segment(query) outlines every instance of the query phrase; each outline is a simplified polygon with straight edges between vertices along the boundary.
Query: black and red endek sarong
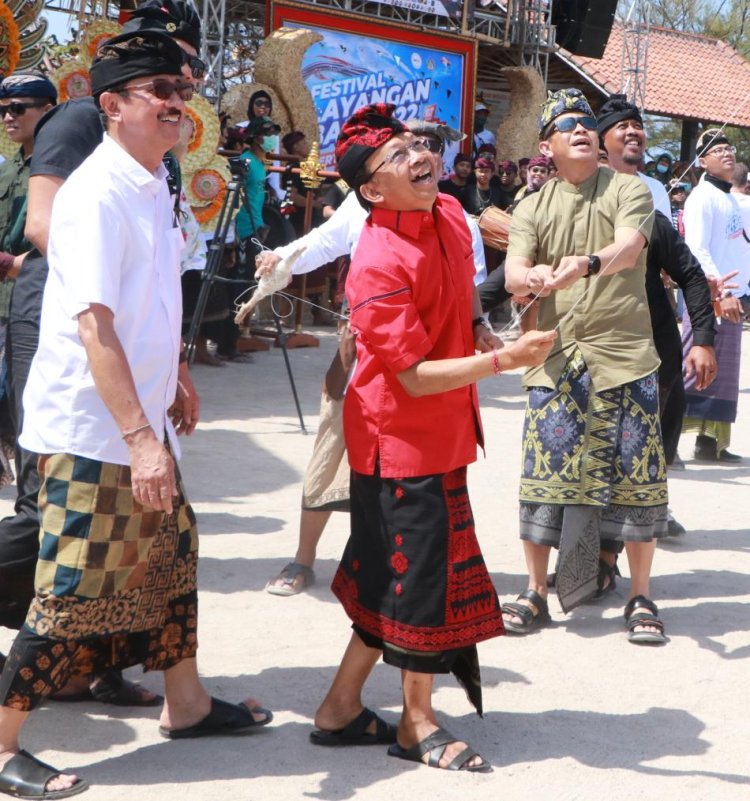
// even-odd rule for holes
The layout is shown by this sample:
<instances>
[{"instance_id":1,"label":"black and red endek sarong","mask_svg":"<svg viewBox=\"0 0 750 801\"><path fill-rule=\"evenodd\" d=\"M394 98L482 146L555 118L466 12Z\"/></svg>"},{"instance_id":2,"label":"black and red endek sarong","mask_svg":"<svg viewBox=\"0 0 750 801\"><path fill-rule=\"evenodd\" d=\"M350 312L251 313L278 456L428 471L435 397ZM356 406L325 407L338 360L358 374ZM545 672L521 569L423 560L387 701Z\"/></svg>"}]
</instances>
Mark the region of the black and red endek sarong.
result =
<instances>
[{"instance_id":1,"label":"black and red endek sarong","mask_svg":"<svg viewBox=\"0 0 750 801\"><path fill-rule=\"evenodd\" d=\"M476 537L463 467L449 473L413 478L389 479L352 472L351 491L351 533L332 586L360 637L370 647L382 648L384 661L402 669L430 673L454 673L479 713L483 714L476 643L505 633L498 600Z\"/></svg>"}]
</instances>

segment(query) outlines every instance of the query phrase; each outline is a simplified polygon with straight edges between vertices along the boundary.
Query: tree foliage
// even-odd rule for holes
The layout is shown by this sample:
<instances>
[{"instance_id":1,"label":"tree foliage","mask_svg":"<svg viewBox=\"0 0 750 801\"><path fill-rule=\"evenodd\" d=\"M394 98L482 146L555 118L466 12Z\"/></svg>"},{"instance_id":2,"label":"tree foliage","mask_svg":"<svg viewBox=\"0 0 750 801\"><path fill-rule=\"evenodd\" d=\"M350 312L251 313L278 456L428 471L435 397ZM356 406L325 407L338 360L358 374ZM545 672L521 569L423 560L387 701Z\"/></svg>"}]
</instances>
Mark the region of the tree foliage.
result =
<instances>
[{"instance_id":1,"label":"tree foliage","mask_svg":"<svg viewBox=\"0 0 750 801\"><path fill-rule=\"evenodd\" d=\"M736 49L744 57L750 60L750 0L650 0L649 7L651 25L661 26L677 30L706 35L723 40ZM660 118L647 120L647 131L652 149L664 148L674 155L680 154L680 122ZM727 128L727 134L738 147L738 160L750 161L750 131L743 129ZM618 14L624 18L633 3L633 0L620 0Z\"/></svg>"}]
</instances>

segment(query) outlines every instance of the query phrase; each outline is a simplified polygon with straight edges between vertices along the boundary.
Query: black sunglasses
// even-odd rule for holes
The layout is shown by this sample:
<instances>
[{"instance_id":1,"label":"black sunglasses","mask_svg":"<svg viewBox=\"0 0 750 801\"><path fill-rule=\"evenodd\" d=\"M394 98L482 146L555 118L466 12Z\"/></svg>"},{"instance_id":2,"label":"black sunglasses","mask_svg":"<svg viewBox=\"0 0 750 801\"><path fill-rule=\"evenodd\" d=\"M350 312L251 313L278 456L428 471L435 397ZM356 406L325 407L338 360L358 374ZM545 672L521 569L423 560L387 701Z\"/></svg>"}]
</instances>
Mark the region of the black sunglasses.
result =
<instances>
[{"instance_id":1,"label":"black sunglasses","mask_svg":"<svg viewBox=\"0 0 750 801\"><path fill-rule=\"evenodd\" d=\"M4 119L7 114L10 113L16 117L21 116L25 113L27 109L34 108L38 108L48 104L49 101L26 102L14 101L12 103L0 105L0 119Z\"/></svg>"},{"instance_id":2,"label":"black sunglasses","mask_svg":"<svg viewBox=\"0 0 750 801\"><path fill-rule=\"evenodd\" d=\"M586 130L592 131L597 129L597 120L591 116L581 116L577 117L567 117L558 121L553 121L553 127L558 131L562 133L572 132L579 124Z\"/></svg>"},{"instance_id":3,"label":"black sunglasses","mask_svg":"<svg viewBox=\"0 0 750 801\"><path fill-rule=\"evenodd\" d=\"M132 85L119 91L124 94L134 89L143 89L162 101L169 100L175 92L183 101L188 101L192 99L194 92L193 84L182 81L172 81L162 78L156 78L154 80L140 84Z\"/></svg>"},{"instance_id":4,"label":"black sunglasses","mask_svg":"<svg viewBox=\"0 0 750 801\"><path fill-rule=\"evenodd\" d=\"M183 50L183 64L189 65L193 78L197 80L202 79L205 75L207 71L207 64L200 58L196 56L192 56Z\"/></svg>"}]
</instances>

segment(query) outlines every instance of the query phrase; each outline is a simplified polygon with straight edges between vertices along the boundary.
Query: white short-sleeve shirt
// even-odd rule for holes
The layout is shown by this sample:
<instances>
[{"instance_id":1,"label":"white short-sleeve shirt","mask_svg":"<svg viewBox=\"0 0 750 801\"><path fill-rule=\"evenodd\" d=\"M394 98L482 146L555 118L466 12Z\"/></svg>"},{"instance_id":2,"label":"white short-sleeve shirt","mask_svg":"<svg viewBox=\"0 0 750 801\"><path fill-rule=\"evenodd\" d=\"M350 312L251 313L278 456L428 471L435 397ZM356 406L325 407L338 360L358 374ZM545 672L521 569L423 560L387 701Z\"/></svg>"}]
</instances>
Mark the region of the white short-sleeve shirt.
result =
<instances>
[{"instance_id":1,"label":"white short-sleeve shirt","mask_svg":"<svg viewBox=\"0 0 750 801\"><path fill-rule=\"evenodd\" d=\"M176 394L182 308L180 276L180 255L184 243L181 229L175 225L163 165L152 175L108 135L57 192L52 211L48 251L49 273L43 298L39 347L32 363L24 395L24 425L19 444L38 454L69 453L115 464L129 465L128 450L115 421L95 387L85 350L78 334L78 315L94 304L106 305L114 314L114 327L129 364L140 402L157 438L163 440L166 432L175 455L180 455L176 435L166 413Z\"/></svg>"}]
</instances>

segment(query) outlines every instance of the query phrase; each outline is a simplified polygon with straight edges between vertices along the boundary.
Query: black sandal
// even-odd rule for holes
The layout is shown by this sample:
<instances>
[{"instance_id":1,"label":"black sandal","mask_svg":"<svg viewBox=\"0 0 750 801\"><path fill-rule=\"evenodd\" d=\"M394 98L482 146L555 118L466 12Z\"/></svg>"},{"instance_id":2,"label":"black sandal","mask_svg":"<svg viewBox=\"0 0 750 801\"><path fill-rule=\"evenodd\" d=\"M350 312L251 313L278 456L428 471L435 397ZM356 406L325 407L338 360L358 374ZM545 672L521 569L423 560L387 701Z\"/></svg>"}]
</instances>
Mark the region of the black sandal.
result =
<instances>
[{"instance_id":1,"label":"black sandal","mask_svg":"<svg viewBox=\"0 0 750 801\"><path fill-rule=\"evenodd\" d=\"M599 567L597 579L597 588L596 599L601 598L616 589L616 577L619 573L616 562L611 565L601 558L599 560Z\"/></svg>"},{"instance_id":2,"label":"black sandal","mask_svg":"<svg viewBox=\"0 0 750 801\"><path fill-rule=\"evenodd\" d=\"M443 768L439 764L442 757L448 745L459 740L443 728L439 728L411 748L405 748L394 742L388 749L387 755L401 759L425 764L422 759L425 754L429 754L427 766L451 771L462 771L487 773L492 771L492 766L468 745ZM476 765L467 764L473 757L478 757L482 761Z\"/></svg>"},{"instance_id":3,"label":"black sandal","mask_svg":"<svg viewBox=\"0 0 750 801\"><path fill-rule=\"evenodd\" d=\"M80 779L69 788L61 790L47 790L46 786L50 780L59 777L63 772L43 762L24 750L20 750L5 764L0 772L0 792L18 798L47 800L68 798L90 789L88 783Z\"/></svg>"},{"instance_id":4,"label":"black sandal","mask_svg":"<svg viewBox=\"0 0 750 801\"><path fill-rule=\"evenodd\" d=\"M628 640L636 644L664 644L668 641L664 633L664 625L658 616L658 609L655 603L644 596L639 595L632 598L625 607L624 614L628 631ZM645 626L650 626L658 629L658 631L636 631L636 629ZM649 612L633 612L637 608L644 608Z\"/></svg>"},{"instance_id":5,"label":"black sandal","mask_svg":"<svg viewBox=\"0 0 750 801\"><path fill-rule=\"evenodd\" d=\"M516 602L508 602L501 605L501 612L510 616L515 616L521 618L521 624L511 622L503 620L506 632L524 635L530 633L536 629L543 628L551 622L547 600L533 590L528 589L517 596ZM537 614L527 605L517 601L528 600L537 608Z\"/></svg>"}]
</instances>

